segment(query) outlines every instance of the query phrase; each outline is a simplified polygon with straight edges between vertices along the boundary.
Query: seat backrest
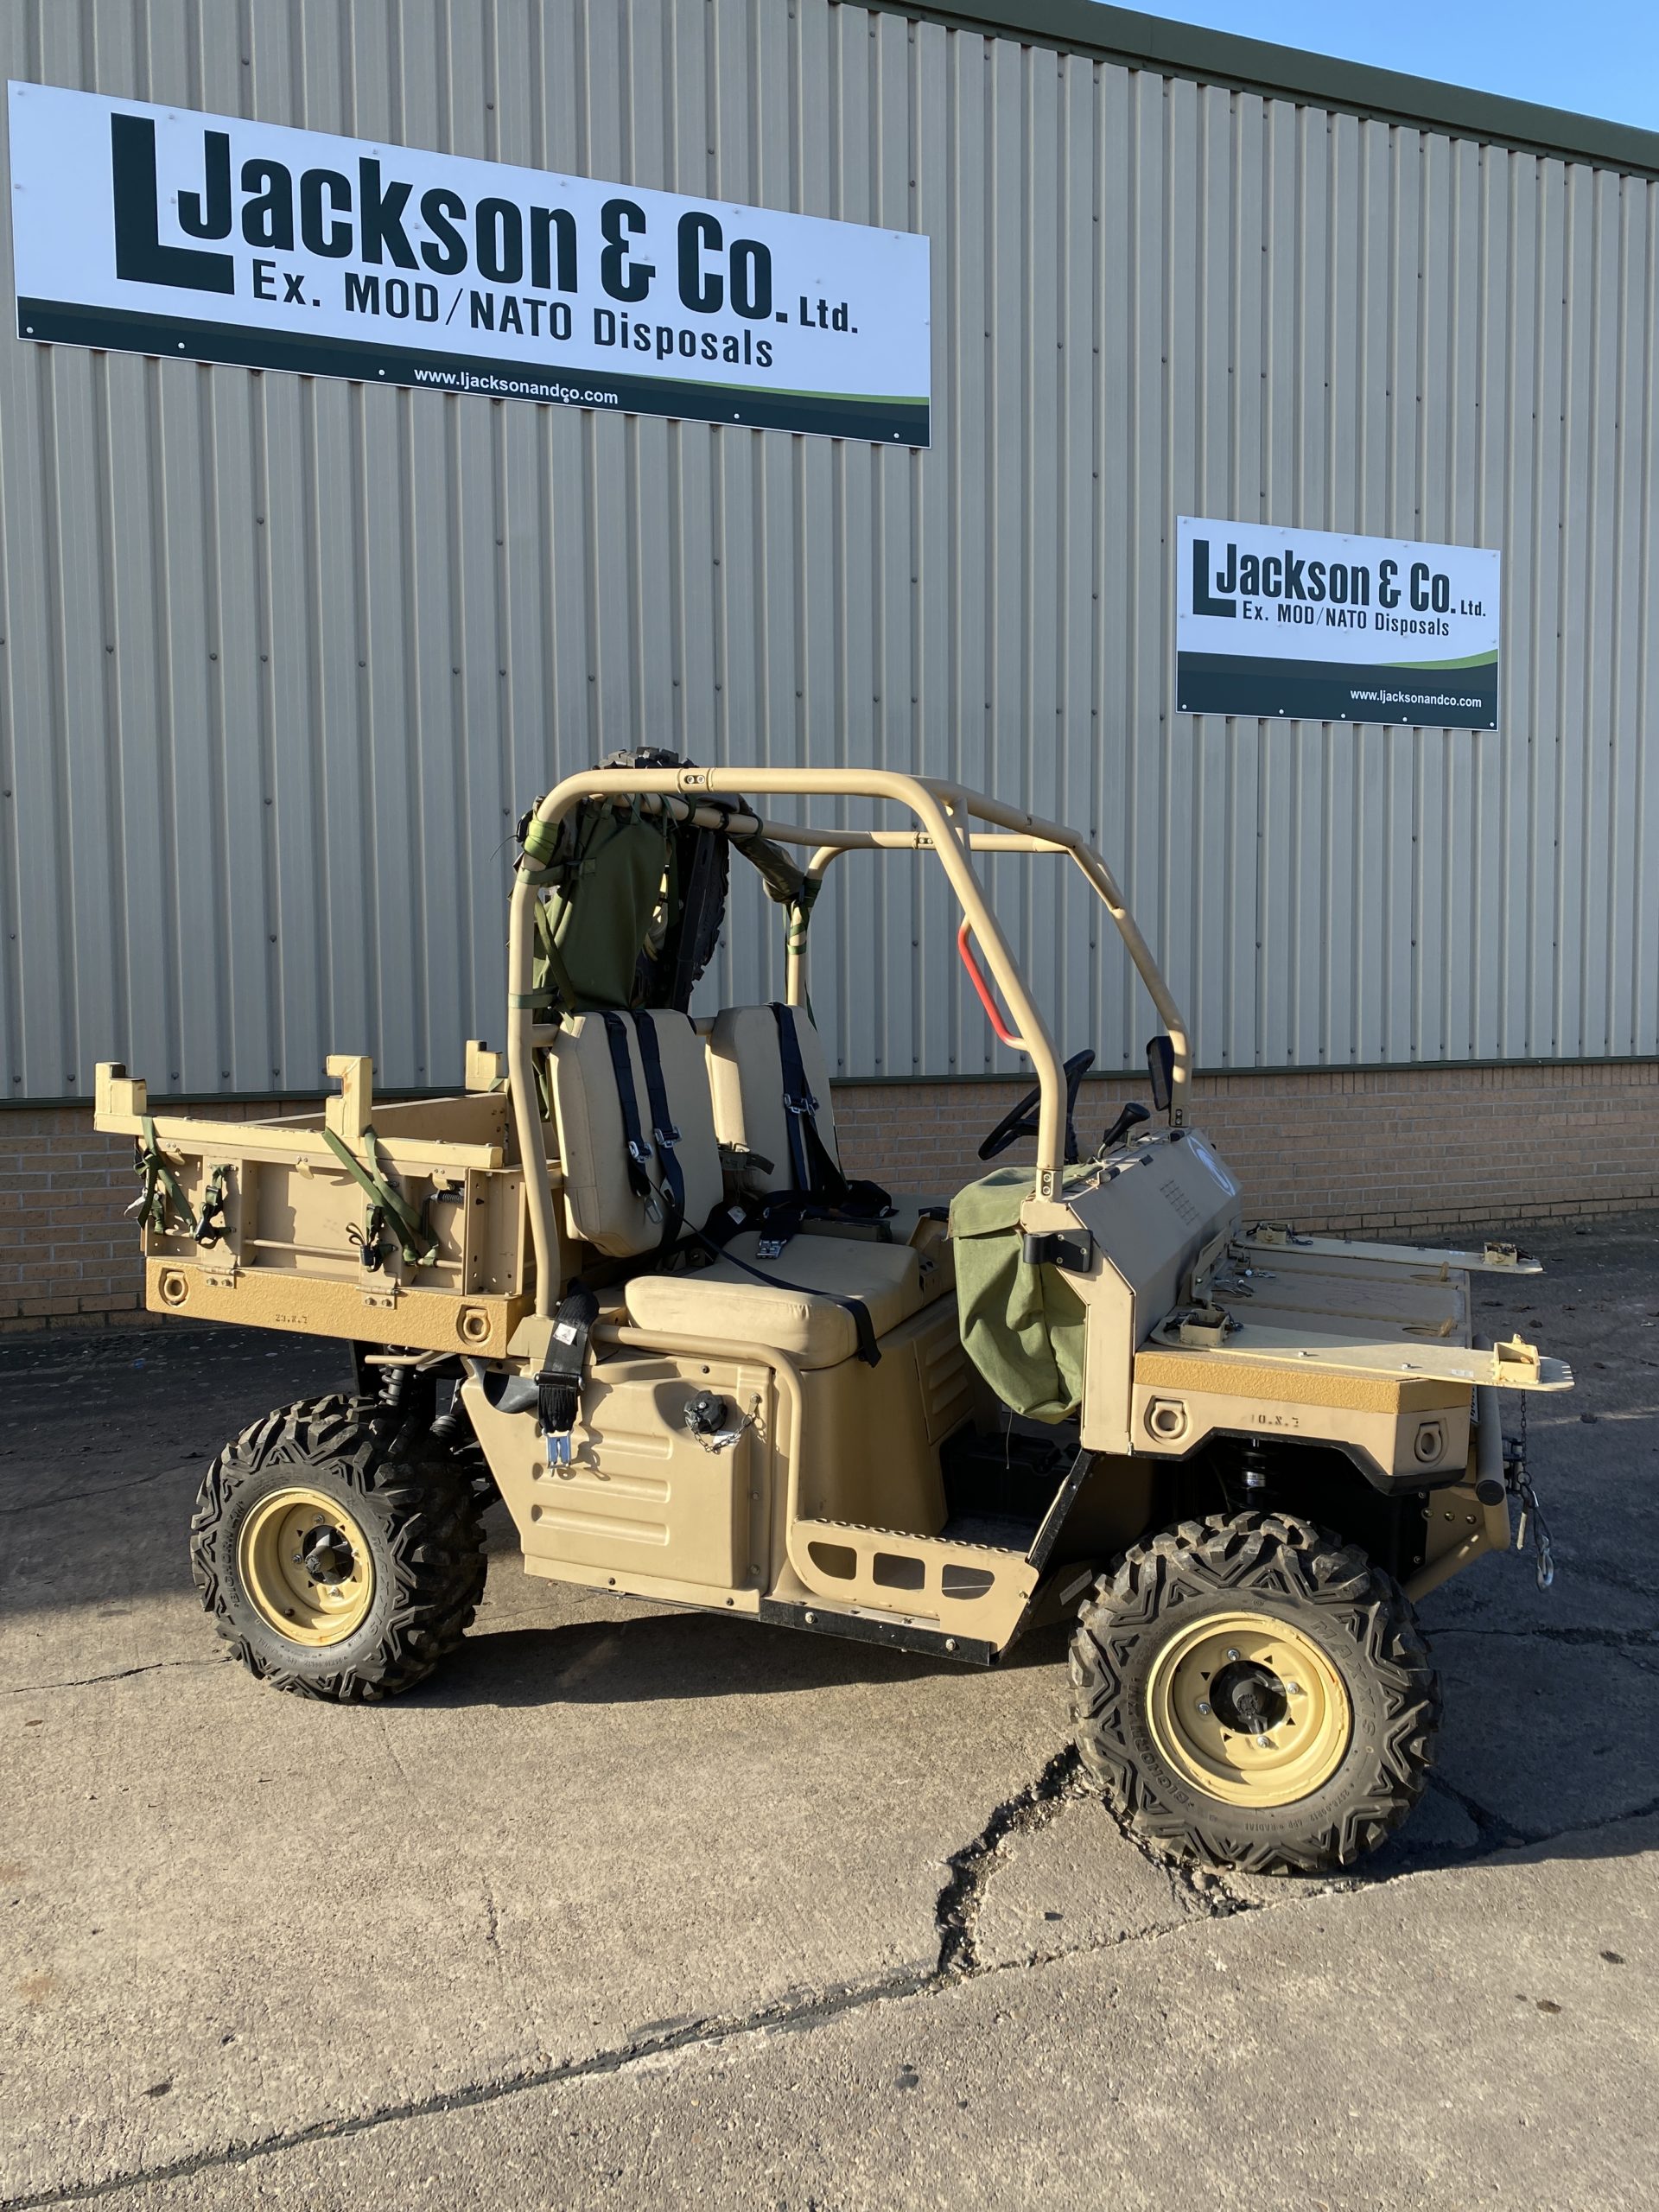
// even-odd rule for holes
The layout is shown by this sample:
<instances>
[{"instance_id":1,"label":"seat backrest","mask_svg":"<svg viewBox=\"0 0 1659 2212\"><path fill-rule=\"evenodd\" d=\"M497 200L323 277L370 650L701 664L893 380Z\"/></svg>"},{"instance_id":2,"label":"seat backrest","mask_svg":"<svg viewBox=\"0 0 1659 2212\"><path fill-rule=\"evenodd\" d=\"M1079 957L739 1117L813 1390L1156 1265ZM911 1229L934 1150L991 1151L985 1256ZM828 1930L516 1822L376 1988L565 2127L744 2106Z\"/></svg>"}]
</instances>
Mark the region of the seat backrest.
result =
<instances>
[{"instance_id":1,"label":"seat backrest","mask_svg":"<svg viewBox=\"0 0 1659 2212\"><path fill-rule=\"evenodd\" d=\"M725 1008L717 1014L707 1043L709 1077L716 1135L721 1142L744 1147L773 1163L759 1179L766 1191L785 1191L795 1188L778 1019L771 1005ZM828 1071L822 1044L804 1007L791 1009L804 1071L817 1105L814 1118L820 1139L838 1166L839 1161Z\"/></svg>"},{"instance_id":2,"label":"seat backrest","mask_svg":"<svg viewBox=\"0 0 1659 2212\"><path fill-rule=\"evenodd\" d=\"M654 1195L655 1208L631 1184L619 1079L603 1015L591 1012L564 1021L549 1056L568 1226L570 1234L612 1256L628 1257L655 1249L663 1238L663 1199ZM721 1173L701 1039L687 1017L671 1010L619 1016L626 1048L637 1122L650 1155L644 1166L654 1194L664 1189L664 1163L652 1135L653 1120L636 1024L650 1022L657 1039L665 1096L679 1138L674 1148L684 1184L684 1217L689 1225L701 1227L722 1196Z\"/></svg>"}]
</instances>

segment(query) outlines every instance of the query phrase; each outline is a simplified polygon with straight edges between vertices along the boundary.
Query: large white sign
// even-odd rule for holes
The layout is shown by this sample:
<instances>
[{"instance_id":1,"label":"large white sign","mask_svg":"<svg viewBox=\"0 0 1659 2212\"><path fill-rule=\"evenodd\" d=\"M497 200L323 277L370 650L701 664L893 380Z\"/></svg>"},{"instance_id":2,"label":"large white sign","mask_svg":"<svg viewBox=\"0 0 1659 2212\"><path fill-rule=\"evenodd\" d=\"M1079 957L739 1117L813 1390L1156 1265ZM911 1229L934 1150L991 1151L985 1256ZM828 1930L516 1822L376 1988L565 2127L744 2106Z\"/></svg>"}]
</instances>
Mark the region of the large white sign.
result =
<instances>
[{"instance_id":1,"label":"large white sign","mask_svg":"<svg viewBox=\"0 0 1659 2212\"><path fill-rule=\"evenodd\" d=\"M1177 535L1177 710L1229 715L1479 728L1497 728L1501 556L1494 550L1179 517Z\"/></svg>"},{"instance_id":2,"label":"large white sign","mask_svg":"<svg viewBox=\"0 0 1659 2212\"><path fill-rule=\"evenodd\" d=\"M924 237L16 81L10 86L12 223L20 338L538 401L926 446L931 391L929 241Z\"/></svg>"}]
</instances>

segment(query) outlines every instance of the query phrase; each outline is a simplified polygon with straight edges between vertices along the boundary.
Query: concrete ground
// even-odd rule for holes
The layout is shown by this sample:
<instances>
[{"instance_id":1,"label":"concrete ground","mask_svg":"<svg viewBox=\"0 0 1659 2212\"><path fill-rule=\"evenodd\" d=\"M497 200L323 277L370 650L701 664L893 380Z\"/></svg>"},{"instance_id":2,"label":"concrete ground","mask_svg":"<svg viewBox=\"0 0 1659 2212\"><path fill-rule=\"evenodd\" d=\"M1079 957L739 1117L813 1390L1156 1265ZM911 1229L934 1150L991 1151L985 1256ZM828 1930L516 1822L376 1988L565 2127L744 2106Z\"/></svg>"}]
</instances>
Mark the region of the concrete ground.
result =
<instances>
[{"instance_id":1,"label":"concrete ground","mask_svg":"<svg viewBox=\"0 0 1659 2212\"><path fill-rule=\"evenodd\" d=\"M1066 1759L1063 1643L1051 1635L990 1675L728 1620L606 1602L524 1578L500 1526L485 1609L438 1681L385 1709L338 1710L271 1694L223 1656L190 1589L183 1540L194 1487L219 1441L269 1406L338 1384L337 1355L302 1340L178 1330L7 1340L0 1370L0 2201L17 2207L109 2196L139 2208L739 2203L788 2209L1109 2202L1115 2207L1631 2207L1659 2204L1659 1227L1651 1217L1548 1238L1547 1277L1483 1289L1483 1322L1517 1325L1574 1363L1577 1392L1531 1402L1532 1465L1550 1514L1560 1574L1546 1596L1521 1560L1487 1560L1424 1607L1448 1697L1437 1779L1410 1825L1357 1879L1301 1884L1171 1876L1126 1841Z\"/></svg>"}]
</instances>

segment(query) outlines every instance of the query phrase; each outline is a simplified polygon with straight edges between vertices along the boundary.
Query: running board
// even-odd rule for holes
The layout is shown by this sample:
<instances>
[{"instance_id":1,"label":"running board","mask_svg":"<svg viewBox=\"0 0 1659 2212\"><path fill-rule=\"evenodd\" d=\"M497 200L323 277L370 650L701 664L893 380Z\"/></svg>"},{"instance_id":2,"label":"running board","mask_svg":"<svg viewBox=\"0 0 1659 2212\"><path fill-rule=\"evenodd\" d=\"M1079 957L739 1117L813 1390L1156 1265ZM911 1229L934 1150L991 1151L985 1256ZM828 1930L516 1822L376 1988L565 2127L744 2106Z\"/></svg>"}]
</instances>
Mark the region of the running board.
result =
<instances>
[{"instance_id":1,"label":"running board","mask_svg":"<svg viewBox=\"0 0 1659 2212\"><path fill-rule=\"evenodd\" d=\"M757 1613L760 1621L809 1632L832 1636L985 1668L996 1663L997 1648L982 1639L946 1634L904 1619L839 1610L824 1603L810 1606L762 1597Z\"/></svg>"}]
</instances>

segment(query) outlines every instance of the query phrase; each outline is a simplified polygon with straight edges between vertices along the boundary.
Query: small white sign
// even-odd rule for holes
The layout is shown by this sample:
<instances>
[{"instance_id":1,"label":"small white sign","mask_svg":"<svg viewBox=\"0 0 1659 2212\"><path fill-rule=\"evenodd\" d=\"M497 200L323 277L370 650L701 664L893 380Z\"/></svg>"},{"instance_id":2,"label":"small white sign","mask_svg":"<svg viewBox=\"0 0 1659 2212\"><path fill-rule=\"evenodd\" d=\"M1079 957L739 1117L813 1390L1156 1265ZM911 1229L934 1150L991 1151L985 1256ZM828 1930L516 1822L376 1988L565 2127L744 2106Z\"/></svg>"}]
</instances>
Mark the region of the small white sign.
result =
<instances>
[{"instance_id":1,"label":"small white sign","mask_svg":"<svg viewBox=\"0 0 1659 2212\"><path fill-rule=\"evenodd\" d=\"M930 254L925 237L17 81L10 89L12 223L19 338L593 408L926 447L931 432Z\"/></svg>"},{"instance_id":2,"label":"small white sign","mask_svg":"<svg viewBox=\"0 0 1659 2212\"><path fill-rule=\"evenodd\" d=\"M1194 714L1481 728L1497 727L1501 561L1497 550L1179 517L1177 534L1177 708Z\"/></svg>"}]
</instances>

